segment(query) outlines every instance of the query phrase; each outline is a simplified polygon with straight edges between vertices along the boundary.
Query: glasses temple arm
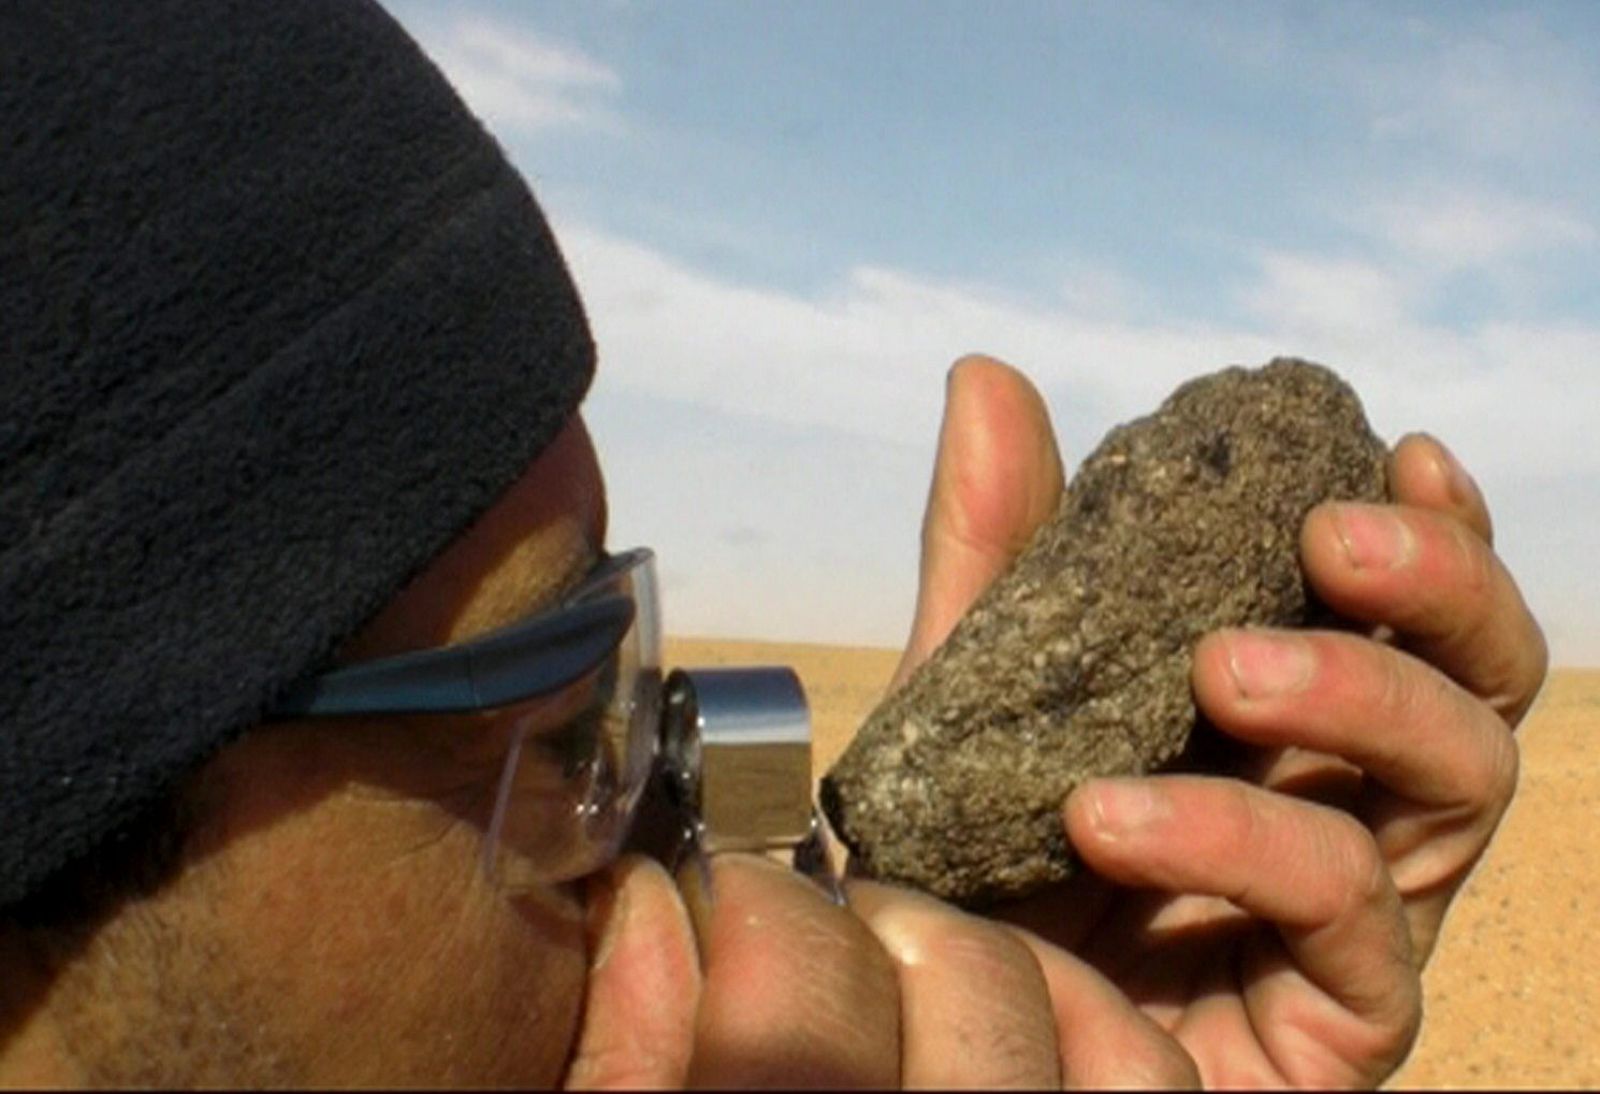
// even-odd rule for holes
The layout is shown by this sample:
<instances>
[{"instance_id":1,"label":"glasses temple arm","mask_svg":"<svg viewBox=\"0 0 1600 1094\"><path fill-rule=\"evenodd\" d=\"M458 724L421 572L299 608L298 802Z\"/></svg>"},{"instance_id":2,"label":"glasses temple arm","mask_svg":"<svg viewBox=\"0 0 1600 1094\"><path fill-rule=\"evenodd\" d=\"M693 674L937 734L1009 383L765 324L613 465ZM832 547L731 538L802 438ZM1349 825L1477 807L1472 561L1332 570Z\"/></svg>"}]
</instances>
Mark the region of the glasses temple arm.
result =
<instances>
[{"instance_id":1,"label":"glasses temple arm","mask_svg":"<svg viewBox=\"0 0 1600 1094\"><path fill-rule=\"evenodd\" d=\"M352 714L466 712L504 705L554 692L589 673L616 649L634 620L635 609L627 597L608 597L578 604L461 645L413 652L327 672L292 687L271 710L275 717Z\"/></svg>"}]
</instances>

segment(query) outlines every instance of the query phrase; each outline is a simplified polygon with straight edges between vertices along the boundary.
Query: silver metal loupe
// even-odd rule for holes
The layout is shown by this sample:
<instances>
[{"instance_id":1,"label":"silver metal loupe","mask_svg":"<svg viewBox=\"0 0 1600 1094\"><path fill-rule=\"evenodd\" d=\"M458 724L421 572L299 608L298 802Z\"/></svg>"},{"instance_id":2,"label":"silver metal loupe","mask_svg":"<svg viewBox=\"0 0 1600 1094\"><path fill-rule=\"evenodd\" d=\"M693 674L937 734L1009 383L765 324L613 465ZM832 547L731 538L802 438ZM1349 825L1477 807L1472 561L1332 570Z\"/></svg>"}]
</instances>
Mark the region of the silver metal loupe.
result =
<instances>
[{"instance_id":1,"label":"silver metal loupe","mask_svg":"<svg viewBox=\"0 0 1600 1094\"><path fill-rule=\"evenodd\" d=\"M834 901L843 903L842 889L829 861L826 830L812 798L810 710L799 678L787 667L676 669L666 680L656 777L662 794L673 806L687 852L707 855L727 851L754 852L776 857L817 882Z\"/></svg>"}]
</instances>

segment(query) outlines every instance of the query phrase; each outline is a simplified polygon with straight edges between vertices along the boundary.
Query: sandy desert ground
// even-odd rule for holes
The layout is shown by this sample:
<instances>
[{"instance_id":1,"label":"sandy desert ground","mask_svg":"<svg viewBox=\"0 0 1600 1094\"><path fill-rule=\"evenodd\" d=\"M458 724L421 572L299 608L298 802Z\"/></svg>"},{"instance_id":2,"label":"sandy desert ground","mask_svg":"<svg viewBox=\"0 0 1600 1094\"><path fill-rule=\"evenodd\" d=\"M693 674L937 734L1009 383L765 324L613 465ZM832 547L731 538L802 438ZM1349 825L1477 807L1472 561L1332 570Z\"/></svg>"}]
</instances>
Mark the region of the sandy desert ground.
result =
<instances>
[{"instance_id":1,"label":"sandy desert ground","mask_svg":"<svg viewBox=\"0 0 1600 1094\"><path fill-rule=\"evenodd\" d=\"M1600 862L1600 669L1555 671L1534 710L1519 731L1523 762L1519 793L1491 849L1457 901L1440 946L1425 975L1427 1018L1415 1051L1392 1085L1471 1087L1600 1087ZM793 666L805 683L813 709L816 772L824 771L886 686L898 657L886 650L679 638L667 644L669 665L787 664Z\"/></svg>"}]
</instances>

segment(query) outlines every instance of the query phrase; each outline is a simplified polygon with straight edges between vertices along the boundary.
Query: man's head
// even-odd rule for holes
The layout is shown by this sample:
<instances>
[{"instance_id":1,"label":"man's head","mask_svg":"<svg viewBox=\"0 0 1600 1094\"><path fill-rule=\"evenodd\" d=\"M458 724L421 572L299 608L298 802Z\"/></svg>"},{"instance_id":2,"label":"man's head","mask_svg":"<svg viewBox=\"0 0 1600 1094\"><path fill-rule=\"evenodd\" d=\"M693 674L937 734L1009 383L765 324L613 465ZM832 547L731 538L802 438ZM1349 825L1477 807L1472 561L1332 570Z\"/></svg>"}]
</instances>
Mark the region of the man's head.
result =
<instances>
[{"instance_id":1,"label":"man's head","mask_svg":"<svg viewBox=\"0 0 1600 1094\"><path fill-rule=\"evenodd\" d=\"M500 718L375 718L285 720L256 728L216 755L184 788L193 805L188 836L167 879L152 894L114 908L82 932L30 931L6 958L24 957L40 981L31 988L47 1005L8 1018L12 1049L50 1047L66 1078L118 1083L385 1082L528 1083L555 1079L571 1043L585 972L582 906L573 886L508 889L487 878L479 865L487 808L504 761L511 726ZM604 502L597 462L580 420L574 420L510 491L347 644L343 658L356 660L471 638L547 603L593 560L604 531Z\"/></svg>"},{"instance_id":2,"label":"man's head","mask_svg":"<svg viewBox=\"0 0 1600 1094\"><path fill-rule=\"evenodd\" d=\"M593 353L575 294L539 212L491 142L393 23L368 3L154 4L127 10L61 3L3 15L6 71L0 125L17 139L0 172L0 198L22 227L0 239L5 396L0 414L0 630L10 663L0 706L0 909L30 908L64 879L90 879L107 848L140 827L141 849L166 848L143 893L107 892L75 922L0 926L0 1073L136 1081L534 1081L556 1075L575 1024L584 964L580 904L565 886L507 892L478 870L483 810L506 754L504 720L369 718L262 723L284 689L334 656L354 661L463 639L536 609L587 570L603 539L604 506L597 465L575 408L589 380Z\"/></svg>"}]
</instances>

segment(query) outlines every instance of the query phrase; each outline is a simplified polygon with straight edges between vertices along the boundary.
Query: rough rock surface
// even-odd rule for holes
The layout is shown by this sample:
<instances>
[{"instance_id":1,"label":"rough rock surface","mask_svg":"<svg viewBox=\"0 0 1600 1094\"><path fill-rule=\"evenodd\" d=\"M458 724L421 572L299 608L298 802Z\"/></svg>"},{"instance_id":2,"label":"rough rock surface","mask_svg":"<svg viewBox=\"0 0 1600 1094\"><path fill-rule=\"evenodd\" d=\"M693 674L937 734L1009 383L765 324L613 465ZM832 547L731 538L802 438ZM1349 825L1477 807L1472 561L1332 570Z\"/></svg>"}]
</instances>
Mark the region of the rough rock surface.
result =
<instances>
[{"instance_id":1,"label":"rough rock surface","mask_svg":"<svg viewBox=\"0 0 1600 1094\"><path fill-rule=\"evenodd\" d=\"M1070 876L1074 865L1058 813L1069 790L1091 776L1143 773L1169 763L1185 749L1197 719L1189 682L1193 646L1203 634L1222 625L1304 625L1311 611L1298 562L1298 532L1308 510L1325 499L1385 499L1386 446L1371 432L1354 391L1323 366L1281 358L1258 370L1231 368L1180 386L1153 415L1115 428L1079 469L1056 512L1006 574L979 599L932 658L873 713L823 782L821 803L867 874L922 889L969 906L1019 896Z\"/></svg>"}]
</instances>

